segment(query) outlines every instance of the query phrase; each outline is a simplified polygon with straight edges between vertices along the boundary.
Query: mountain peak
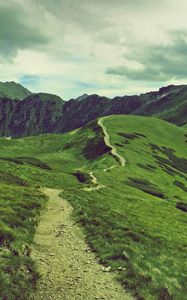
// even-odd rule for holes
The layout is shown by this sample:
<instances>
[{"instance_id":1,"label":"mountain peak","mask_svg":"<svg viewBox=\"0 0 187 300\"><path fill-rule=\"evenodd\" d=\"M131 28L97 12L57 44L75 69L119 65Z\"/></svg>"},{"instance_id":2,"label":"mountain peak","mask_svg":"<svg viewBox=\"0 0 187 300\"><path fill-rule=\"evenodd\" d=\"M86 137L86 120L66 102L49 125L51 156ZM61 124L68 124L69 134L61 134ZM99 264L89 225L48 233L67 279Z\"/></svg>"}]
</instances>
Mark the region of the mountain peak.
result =
<instances>
[{"instance_id":1,"label":"mountain peak","mask_svg":"<svg viewBox=\"0 0 187 300\"><path fill-rule=\"evenodd\" d=\"M21 100L32 94L32 92L27 89L20 84L13 81L9 81L5 82L0 82L0 97L4 97L13 99L17 99Z\"/></svg>"},{"instance_id":2,"label":"mountain peak","mask_svg":"<svg viewBox=\"0 0 187 300\"><path fill-rule=\"evenodd\" d=\"M89 96L87 93L85 93L75 99L77 101L81 101L85 99Z\"/></svg>"},{"instance_id":3,"label":"mountain peak","mask_svg":"<svg viewBox=\"0 0 187 300\"><path fill-rule=\"evenodd\" d=\"M65 102L61 97L54 94L48 93L41 92L37 93L34 93L28 96L27 99L24 100L33 99L40 99L42 102L54 100L52 101L59 101L63 103Z\"/></svg>"}]
</instances>

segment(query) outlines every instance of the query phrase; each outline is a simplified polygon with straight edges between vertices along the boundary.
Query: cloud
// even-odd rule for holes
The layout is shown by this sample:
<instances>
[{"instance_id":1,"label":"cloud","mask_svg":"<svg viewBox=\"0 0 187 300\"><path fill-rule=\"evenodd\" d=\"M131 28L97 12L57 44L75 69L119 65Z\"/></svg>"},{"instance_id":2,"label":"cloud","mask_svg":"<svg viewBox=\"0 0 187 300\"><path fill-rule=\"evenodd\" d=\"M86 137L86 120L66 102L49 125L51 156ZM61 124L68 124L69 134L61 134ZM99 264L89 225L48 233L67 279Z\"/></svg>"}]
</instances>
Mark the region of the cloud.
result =
<instances>
[{"instance_id":1,"label":"cloud","mask_svg":"<svg viewBox=\"0 0 187 300\"><path fill-rule=\"evenodd\" d=\"M117 94L128 94L146 91L175 79L175 83L187 78L186 69L186 13L187 5L185 0L160 0L156 1L144 0L97 0L93 1L83 0L12 0L6 1L0 0L0 80L12 80L21 82L33 91L46 91L59 94L64 98L76 97L84 93L98 93L111 97Z\"/></svg>"},{"instance_id":2,"label":"cloud","mask_svg":"<svg viewBox=\"0 0 187 300\"><path fill-rule=\"evenodd\" d=\"M13 58L17 56L18 51L21 49L34 48L42 45L46 45L49 41L48 37L38 28L34 24L30 24L27 19L27 15L25 17L23 8L19 5L11 5L11 0L9 5L0 3L0 51L1 59L8 61Z\"/></svg>"},{"instance_id":3,"label":"cloud","mask_svg":"<svg viewBox=\"0 0 187 300\"><path fill-rule=\"evenodd\" d=\"M168 81L172 79L183 79L187 78L187 68L186 64L187 58L187 31L181 31L176 31L169 34L169 42L165 45L147 45L135 44L133 48L129 50L129 53L125 56L127 60L133 61L140 67L134 68L124 65L119 66L111 68L107 68L106 73L111 75L115 75L124 76L129 79L143 81L143 80L152 81Z\"/></svg>"}]
</instances>

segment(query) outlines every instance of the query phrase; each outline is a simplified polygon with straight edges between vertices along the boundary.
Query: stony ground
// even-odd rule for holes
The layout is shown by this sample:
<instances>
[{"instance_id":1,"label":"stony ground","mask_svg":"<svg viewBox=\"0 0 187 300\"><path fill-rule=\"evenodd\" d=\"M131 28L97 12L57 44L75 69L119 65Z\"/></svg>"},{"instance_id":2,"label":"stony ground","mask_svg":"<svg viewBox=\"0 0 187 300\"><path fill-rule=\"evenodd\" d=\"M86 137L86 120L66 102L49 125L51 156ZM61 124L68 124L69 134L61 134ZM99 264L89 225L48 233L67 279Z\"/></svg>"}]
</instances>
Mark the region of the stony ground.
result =
<instances>
[{"instance_id":1,"label":"stony ground","mask_svg":"<svg viewBox=\"0 0 187 300\"><path fill-rule=\"evenodd\" d=\"M32 299L35 300L43 299L48 300L52 299L71 300L78 300L83 299L87 300L98 299L105 299L128 300L132 299L122 288L115 279L115 275L111 273L108 269L98 263L96 258L89 248L85 241L85 237L80 227L74 221L72 217L72 208L68 202L58 196L59 190L46 189L42 191L49 197L48 205L41 218L36 234L32 252L32 256L35 260L38 266L41 276L36 294L33 295Z\"/></svg>"}]
</instances>

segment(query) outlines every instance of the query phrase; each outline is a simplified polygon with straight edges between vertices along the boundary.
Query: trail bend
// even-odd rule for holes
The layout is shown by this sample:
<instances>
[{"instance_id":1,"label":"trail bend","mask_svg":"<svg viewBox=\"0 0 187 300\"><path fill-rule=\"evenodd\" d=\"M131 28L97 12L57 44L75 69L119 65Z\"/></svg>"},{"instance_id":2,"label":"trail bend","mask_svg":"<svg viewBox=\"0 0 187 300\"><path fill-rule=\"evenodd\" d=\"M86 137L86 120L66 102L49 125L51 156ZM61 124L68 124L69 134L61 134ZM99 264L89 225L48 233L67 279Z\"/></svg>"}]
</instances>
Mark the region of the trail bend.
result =
<instances>
[{"instance_id":1,"label":"trail bend","mask_svg":"<svg viewBox=\"0 0 187 300\"><path fill-rule=\"evenodd\" d=\"M107 146L111 149L111 153L116 160L120 163L120 165L124 167L126 163L126 161L124 157L119 154L118 153L116 148L112 145L110 141L110 137L108 133L106 128L103 123L104 121L107 117L103 117L98 119L98 125L102 128L104 135L104 141Z\"/></svg>"}]
</instances>

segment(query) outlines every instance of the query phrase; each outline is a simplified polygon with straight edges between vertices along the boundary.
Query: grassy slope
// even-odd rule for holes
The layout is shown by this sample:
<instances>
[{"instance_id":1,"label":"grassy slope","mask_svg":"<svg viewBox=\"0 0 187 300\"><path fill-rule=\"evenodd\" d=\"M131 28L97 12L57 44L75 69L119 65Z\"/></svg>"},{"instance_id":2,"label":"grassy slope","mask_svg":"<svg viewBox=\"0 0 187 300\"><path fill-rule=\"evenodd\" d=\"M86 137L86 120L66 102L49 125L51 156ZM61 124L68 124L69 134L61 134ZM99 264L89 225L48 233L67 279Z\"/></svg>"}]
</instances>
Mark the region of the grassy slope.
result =
<instances>
[{"instance_id":1,"label":"grassy slope","mask_svg":"<svg viewBox=\"0 0 187 300\"><path fill-rule=\"evenodd\" d=\"M38 274L33 262L30 257L30 245L32 242L34 232L34 228L37 223L37 217L46 200L44 196L35 189L28 186L23 186L23 182L17 176L9 176L10 173L6 173L1 169L0 174L1 178L0 189L0 262L0 299L28 299L29 296L34 287L38 277Z\"/></svg>"},{"instance_id":2,"label":"grassy slope","mask_svg":"<svg viewBox=\"0 0 187 300\"><path fill-rule=\"evenodd\" d=\"M183 129L187 129L187 124L186 124L182 126Z\"/></svg>"},{"instance_id":3,"label":"grassy slope","mask_svg":"<svg viewBox=\"0 0 187 300\"><path fill-rule=\"evenodd\" d=\"M186 258L186 213L174 207L177 202L185 202L185 170L181 161L175 157L186 157L186 147L184 130L160 120L150 118L127 116L116 116L105 119L104 123L110 136L112 144L116 146L117 150L127 161L126 167L121 167L109 153L109 149L104 145L102 132L95 121L81 129L64 135L46 135L14 140L0 139L0 167L2 175L0 181L2 186L0 194L1 204L0 209L6 205L7 210L21 207L28 198L33 203L38 202L35 211L29 210L29 217L26 221L35 219L44 200L36 190L39 185L64 189L63 195L74 205L77 217L85 227L88 240L102 262L110 266L114 269L123 268L119 273L119 279L141 299L172 299L172 294L175 299L185 299ZM5 236L1 243L5 252L9 249L13 259L18 256L14 256L14 248L16 244L18 249L24 248L31 243L34 229L34 220L29 226L23 219L18 229L11 221L15 216L10 214L0 227L0 233L6 225L14 234L15 238L12 240ZM84 190L84 186L90 186L90 180L81 183L74 174L80 173L89 176L89 172L93 172L102 188L88 192ZM11 283L10 275L17 283L21 281L12 270L4 268L0 274L3 279L4 293L12 293L14 299L13 291L7 291ZM175 165L169 166L161 158L167 158L168 152ZM30 262L33 282L37 275L32 262ZM32 281L22 272L26 284L33 286ZM22 260L21 264L26 265L25 257L29 259L27 255L18 254ZM17 178L6 181L5 172ZM173 183L175 181L182 183L182 188ZM20 228L24 229L24 234L18 234ZM102 171L112 166L116 166L106 172ZM18 286L17 290L23 291L23 286ZM0 263L4 264L7 260L3 258ZM8 204L4 199L9 199ZM9 282L5 279L9 276ZM157 148L163 146L168 148ZM177 151L172 153L171 149ZM152 157L157 154L157 158ZM21 238L25 234L26 238Z\"/></svg>"},{"instance_id":4,"label":"grassy slope","mask_svg":"<svg viewBox=\"0 0 187 300\"><path fill-rule=\"evenodd\" d=\"M164 95L160 98L159 97L142 109L141 107L140 110L137 114L141 115L142 113L145 115L155 116L181 126L187 122L186 116L187 106L187 101L186 97L187 91L185 84L184 86L173 86L171 90Z\"/></svg>"},{"instance_id":5,"label":"grassy slope","mask_svg":"<svg viewBox=\"0 0 187 300\"><path fill-rule=\"evenodd\" d=\"M30 91L21 85L17 83L13 82L0 82L0 96L3 97L9 97L13 99L23 99L32 94Z\"/></svg>"},{"instance_id":6,"label":"grassy slope","mask_svg":"<svg viewBox=\"0 0 187 300\"><path fill-rule=\"evenodd\" d=\"M88 232L88 238L94 250L98 252L102 262L110 265L115 269L121 267L127 268L120 275L122 282L136 293L138 297L143 296L147 299L172 299L172 294L176 300L183 298L186 293L185 287L186 269L186 214L175 207L178 201L185 202L186 192L173 184L175 180L185 184L186 180L182 177L187 175L174 168L169 170L157 163L153 155L167 158L166 154L153 150L149 144L154 144L174 149L176 157L186 157L186 147L184 131L168 123L151 118L124 116L107 118L104 123L110 135L112 144L116 144L119 153L127 159L126 168L120 167L114 168L105 173L101 170L111 163L111 158L105 156L99 163L92 162L92 167L95 171L95 175L106 188L96 190L86 194L83 190L75 194L67 193L67 199L71 199L72 203L77 209L77 213ZM122 137L119 133L131 134L135 132L146 136L132 139ZM149 193L142 191L142 180L147 180ZM150 191L154 193L164 195L165 199L151 195ZM136 187L131 187L132 182L127 178L134 178ZM111 164L118 165L114 160ZM136 184L138 179L141 184Z\"/></svg>"}]
</instances>

